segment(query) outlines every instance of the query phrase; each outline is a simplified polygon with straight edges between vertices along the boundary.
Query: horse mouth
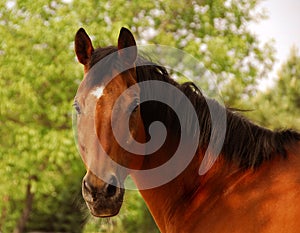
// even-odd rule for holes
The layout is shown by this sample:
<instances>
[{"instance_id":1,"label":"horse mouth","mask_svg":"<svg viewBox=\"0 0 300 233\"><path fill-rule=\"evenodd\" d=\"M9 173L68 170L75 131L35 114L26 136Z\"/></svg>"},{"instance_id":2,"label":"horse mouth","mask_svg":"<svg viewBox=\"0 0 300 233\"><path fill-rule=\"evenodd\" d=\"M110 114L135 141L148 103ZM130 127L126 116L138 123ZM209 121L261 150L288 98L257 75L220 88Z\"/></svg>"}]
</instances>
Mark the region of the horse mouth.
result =
<instances>
[{"instance_id":1,"label":"horse mouth","mask_svg":"<svg viewBox=\"0 0 300 233\"><path fill-rule=\"evenodd\" d=\"M102 218L107 218L115 216L119 213L121 207L120 205L120 208L112 209L94 208L96 207L89 205L91 204L87 204L91 214L95 217Z\"/></svg>"},{"instance_id":2,"label":"horse mouth","mask_svg":"<svg viewBox=\"0 0 300 233\"><path fill-rule=\"evenodd\" d=\"M102 218L106 218L116 216L119 212L123 203L123 192L121 192L118 196L108 199L103 198L99 198L94 201L91 202L87 200L85 200L87 206L91 214L95 217Z\"/></svg>"}]
</instances>

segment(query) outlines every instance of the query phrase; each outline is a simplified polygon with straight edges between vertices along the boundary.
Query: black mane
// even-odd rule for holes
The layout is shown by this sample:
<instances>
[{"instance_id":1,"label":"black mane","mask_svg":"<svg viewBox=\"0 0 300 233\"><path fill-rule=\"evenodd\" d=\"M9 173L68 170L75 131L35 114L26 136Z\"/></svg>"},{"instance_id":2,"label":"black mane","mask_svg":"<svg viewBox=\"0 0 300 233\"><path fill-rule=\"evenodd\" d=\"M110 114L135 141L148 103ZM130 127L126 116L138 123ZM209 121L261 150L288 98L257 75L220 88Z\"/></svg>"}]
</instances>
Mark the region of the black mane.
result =
<instances>
[{"instance_id":1,"label":"black mane","mask_svg":"<svg viewBox=\"0 0 300 233\"><path fill-rule=\"evenodd\" d=\"M222 150L225 161L236 163L240 168L256 168L265 161L271 159L277 155L287 157L287 152L286 148L289 144L294 143L300 140L300 133L292 130L286 130L274 131L258 126L242 116L237 112L220 105L217 101L205 98L201 91L192 82L188 82L181 84L172 79L166 69L162 66L156 64L140 56L139 56L136 62L137 83L150 80L157 80L165 82L174 86L180 90L189 99L197 113L198 119L191 118L190 111L184 109L186 105L180 105L181 99L171 93L166 93L163 89L160 91L177 104L182 112L185 112L184 128L192 133L195 127L195 124L198 120L200 128L200 134L199 147L206 147L209 142L211 134L211 119L207 102L217 110L225 110L227 119L226 126L226 134ZM179 121L174 111L166 105L155 101L151 101L141 105L141 113L145 128L146 130L153 121L160 121L174 134L180 134L180 126ZM90 63L90 68L108 55L117 51L117 47L112 47L100 48L95 50ZM115 59L109 59L103 63L105 70L110 70L118 65L114 63ZM147 99L147 95L151 93L151 88L147 88L140 93ZM91 80L91 85L95 85L100 80Z\"/></svg>"}]
</instances>

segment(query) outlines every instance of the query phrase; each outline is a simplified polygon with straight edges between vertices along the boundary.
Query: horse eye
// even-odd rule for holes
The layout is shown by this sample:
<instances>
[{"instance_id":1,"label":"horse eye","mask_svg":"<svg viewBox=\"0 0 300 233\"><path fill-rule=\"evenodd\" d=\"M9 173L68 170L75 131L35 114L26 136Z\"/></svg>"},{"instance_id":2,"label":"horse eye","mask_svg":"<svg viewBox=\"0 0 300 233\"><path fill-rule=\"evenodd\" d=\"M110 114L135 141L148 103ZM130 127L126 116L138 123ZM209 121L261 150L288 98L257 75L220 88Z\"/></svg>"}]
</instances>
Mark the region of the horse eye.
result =
<instances>
[{"instance_id":1,"label":"horse eye","mask_svg":"<svg viewBox=\"0 0 300 233\"><path fill-rule=\"evenodd\" d=\"M79 115L81 112L80 107L77 101L75 101L73 105L74 108Z\"/></svg>"},{"instance_id":2,"label":"horse eye","mask_svg":"<svg viewBox=\"0 0 300 233\"><path fill-rule=\"evenodd\" d=\"M129 112L133 113L137 111L139 105L139 101L140 100L136 99L130 104L129 108Z\"/></svg>"},{"instance_id":3,"label":"horse eye","mask_svg":"<svg viewBox=\"0 0 300 233\"><path fill-rule=\"evenodd\" d=\"M136 112L138 108L138 105L136 105L133 110L132 112Z\"/></svg>"}]
</instances>

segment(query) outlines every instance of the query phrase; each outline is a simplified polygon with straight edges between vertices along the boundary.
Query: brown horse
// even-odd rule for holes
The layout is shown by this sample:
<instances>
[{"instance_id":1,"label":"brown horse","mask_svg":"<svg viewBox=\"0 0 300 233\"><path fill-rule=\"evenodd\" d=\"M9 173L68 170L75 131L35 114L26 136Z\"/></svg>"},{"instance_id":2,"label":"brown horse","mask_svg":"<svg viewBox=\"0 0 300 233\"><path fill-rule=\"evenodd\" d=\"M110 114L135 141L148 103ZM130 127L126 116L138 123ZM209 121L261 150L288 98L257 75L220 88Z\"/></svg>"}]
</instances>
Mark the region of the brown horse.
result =
<instances>
[{"instance_id":1,"label":"brown horse","mask_svg":"<svg viewBox=\"0 0 300 233\"><path fill-rule=\"evenodd\" d=\"M118 214L123 201L125 177L131 175L153 216L161 232L217 232L249 232L296 233L300 232L300 134L292 130L273 131L257 126L230 109L225 108L213 100L205 98L197 87L191 83L179 84L171 79L165 68L138 56L134 38L129 30L121 28L117 46L94 49L91 40L83 29L78 30L75 39L75 49L78 60L83 64L85 77L79 87L74 104L77 114L78 146L86 167L87 171L82 183L83 196L92 214L98 217L109 217ZM200 166L205 156L210 160L213 153L206 154L213 134L215 142L225 129L221 126L223 122L217 116L214 129L211 115L212 111L226 114L225 125L226 130L219 155L206 172L199 173ZM164 125L155 128L165 128L158 134L152 133L158 121ZM161 137L165 139L163 143L151 142ZM196 149L189 149L194 147L195 137L197 140ZM163 98L167 103L161 103L158 98ZM174 153L177 157L173 161ZM147 81L153 81L154 85Z\"/></svg>"}]
</instances>

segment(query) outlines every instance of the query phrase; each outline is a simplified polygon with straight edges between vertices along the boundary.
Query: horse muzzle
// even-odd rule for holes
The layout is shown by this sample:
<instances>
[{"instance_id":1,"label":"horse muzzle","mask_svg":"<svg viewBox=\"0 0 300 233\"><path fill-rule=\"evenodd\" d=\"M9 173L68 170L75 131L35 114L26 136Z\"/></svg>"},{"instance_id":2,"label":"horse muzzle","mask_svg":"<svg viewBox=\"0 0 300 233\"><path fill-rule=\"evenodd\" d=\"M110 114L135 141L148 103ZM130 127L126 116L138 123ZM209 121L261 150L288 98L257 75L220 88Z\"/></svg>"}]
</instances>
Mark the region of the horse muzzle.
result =
<instances>
[{"instance_id":1,"label":"horse muzzle","mask_svg":"<svg viewBox=\"0 0 300 233\"><path fill-rule=\"evenodd\" d=\"M87 173L82 182L82 194L85 201L92 215L96 217L102 217L102 218L114 216L118 214L123 202L124 189L119 187L118 179L112 175L109 183L106 183L101 180L93 175L94 174Z\"/></svg>"}]
</instances>

